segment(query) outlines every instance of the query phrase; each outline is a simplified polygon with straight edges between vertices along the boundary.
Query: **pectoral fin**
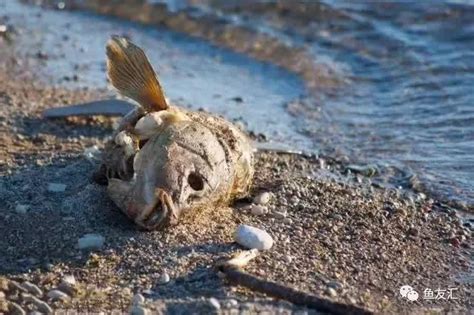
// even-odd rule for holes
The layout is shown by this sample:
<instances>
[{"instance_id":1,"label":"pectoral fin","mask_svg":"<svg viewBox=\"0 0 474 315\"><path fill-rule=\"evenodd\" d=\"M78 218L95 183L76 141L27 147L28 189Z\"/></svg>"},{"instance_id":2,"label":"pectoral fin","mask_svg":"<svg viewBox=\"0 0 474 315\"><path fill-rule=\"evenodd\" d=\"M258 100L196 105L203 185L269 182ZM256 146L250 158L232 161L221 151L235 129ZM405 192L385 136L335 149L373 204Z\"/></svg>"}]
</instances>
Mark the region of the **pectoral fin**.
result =
<instances>
[{"instance_id":1,"label":"pectoral fin","mask_svg":"<svg viewBox=\"0 0 474 315\"><path fill-rule=\"evenodd\" d=\"M109 41L106 48L107 58L108 76L113 86L118 89L120 93L136 101L148 111L157 111L167 109L168 105L161 87L156 76L155 72L142 49L132 43L123 37L114 36Z\"/></svg>"}]
</instances>

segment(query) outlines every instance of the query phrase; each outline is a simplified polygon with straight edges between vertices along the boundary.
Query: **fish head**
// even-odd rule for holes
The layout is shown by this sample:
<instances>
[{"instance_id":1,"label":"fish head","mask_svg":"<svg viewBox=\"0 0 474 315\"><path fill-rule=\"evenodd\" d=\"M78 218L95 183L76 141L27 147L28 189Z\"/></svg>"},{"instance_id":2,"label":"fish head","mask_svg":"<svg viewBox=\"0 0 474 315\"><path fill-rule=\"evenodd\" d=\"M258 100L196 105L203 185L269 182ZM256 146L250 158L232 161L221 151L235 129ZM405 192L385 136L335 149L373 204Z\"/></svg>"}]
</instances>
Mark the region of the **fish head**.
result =
<instances>
[{"instance_id":1,"label":"fish head","mask_svg":"<svg viewBox=\"0 0 474 315\"><path fill-rule=\"evenodd\" d=\"M171 125L148 140L135 156L133 165L135 174L129 182L116 179L109 182L108 192L116 204L138 225L148 230L153 230L176 224L182 214L199 208L213 206L221 200L225 200L231 191L233 182L233 174L232 165L229 161L224 147L213 133L201 123L190 121L182 121Z\"/></svg>"}]
</instances>

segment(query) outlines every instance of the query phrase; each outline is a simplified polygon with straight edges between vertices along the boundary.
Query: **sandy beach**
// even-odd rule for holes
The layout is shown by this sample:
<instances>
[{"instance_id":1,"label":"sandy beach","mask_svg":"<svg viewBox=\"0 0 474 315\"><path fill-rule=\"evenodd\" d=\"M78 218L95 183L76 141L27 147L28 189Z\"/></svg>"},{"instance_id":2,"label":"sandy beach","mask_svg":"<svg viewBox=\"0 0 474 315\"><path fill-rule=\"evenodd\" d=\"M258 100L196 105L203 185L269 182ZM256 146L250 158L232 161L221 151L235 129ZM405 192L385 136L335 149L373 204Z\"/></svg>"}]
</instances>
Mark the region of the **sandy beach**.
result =
<instances>
[{"instance_id":1,"label":"sandy beach","mask_svg":"<svg viewBox=\"0 0 474 315\"><path fill-rule=\"evenodd\" d=\"M40 113L53 105L64 105L117 97L113 91L94 87L71 89L55 86L37 78L34 65L46 56L36 52L18 54L14 35L7 41L5 31L0 46L0 243L0 314L29 314L35 310L44 313L50 310L74 310L78 312L128 312L134 300L139 299L142 307L153 313L187 314L194 313L249 314L260 312L287 314L314 314L318 311L272 298L245 288L229 285L214 269L216 262L242 250L234 241L234 232L239 224L246 224L266 230L274 240L273 248L263 252L244 269L250 274L335 301L358 306L379 313L469 313L473 308L472 287L472 223L463 221L456 210L421 193L404 190L382 188L372 183L364 170L352 168L344 162L329 156L257 152L255 178L250 197L228 207L209 209L184 220L177 226L164 231L146 232L138 230L110 201L103 187L94 183L91 178L99 163L95 147L100 152L117 119L100 117L45 120ZM93 251L78 249L78 240L88 234L99 235L105 241ZM253 198L263 192L270 192L270 200L258 215L251 211ZM399 294L403 285L411 285L420 295L418 301L410 301ZM445 290L444 298L428 298L427 291ZM50 293L59 287L65 295Z\"/></svg>"}]
</instances>

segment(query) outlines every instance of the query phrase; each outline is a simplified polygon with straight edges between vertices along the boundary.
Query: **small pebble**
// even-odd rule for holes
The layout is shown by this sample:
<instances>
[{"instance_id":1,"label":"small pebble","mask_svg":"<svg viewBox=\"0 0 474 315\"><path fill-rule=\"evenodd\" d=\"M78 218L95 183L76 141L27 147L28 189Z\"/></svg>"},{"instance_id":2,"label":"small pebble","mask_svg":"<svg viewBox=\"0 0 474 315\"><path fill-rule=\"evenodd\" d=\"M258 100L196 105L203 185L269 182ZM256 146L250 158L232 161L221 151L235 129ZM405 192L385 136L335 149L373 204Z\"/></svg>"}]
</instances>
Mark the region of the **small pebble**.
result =
<instances>
[{"instance_id":1,"label":"small pebble","mask_svg":"<svg viewBox=\"0 0 474 315\"><path fill-rule=\"evenodd\" d=\"M250 210L252 215L254 215L258 216L263 215L267 212L266 208L263 207L258 205L252 205Z\"/></svg>"},{"instance_id":2,"label":"small pebble","mask_svg":"<svg viewBox=\"0 0 474 315\"><path fill-rule=\"evenodd\" d=\"M170 277L168 273L167 272L163 272L165 273L161 274L159 281L160 284L165 284L169 282L170 281Z\"/></svg>"},{"instance_id":3,"label":"small pebble","mask_svg":"<svg viewBox=\"0 0 474 315\"><path fill-rule=\"evenodd\" d=\"M334 289L330 287L326 290L326 293L331 297L336 297L337 295L337 291Z\"/></svg>"},{"instance_id":4,"label":"small pebble","mask_svg":"<svg viewBox=\"0 0 474 315\"><path fill-rule=\"evenodd\" d=\"M72 275L66 275L61 279L61 283L65 284L66 285L74 287L76 285L76 281L74 276Z\"/></svg>"},{"instance_id":5,"label":"small pebble","mask_svg":"<svg viewBox=\"0 0 474 315\"><path fill-rule=\"evenodd\" d=\"M293 223L292 219L287 217L286 219L285 217L282 221L282 223L287 224L289 225Z\"/></svg>"},{"instance_id":6,"label":"small pebble","mask_svg":"<svg viewBox=\"0 0 474 315\"><path fill-rule=\"evenodd\" d=\"M142 291L142 293L145 297L146 296L150 297L154 295L156 293L152 290L150 289L146 289Z\"/></svg>"},{"instance_id":7,"label":"small pebble","mask_svg":"<svg viewBox=\"0 0 474 315\"><path fill-rule=\"evenodd\" d=\"M58 289L72 296L73 295L76 293L75 287L76 285L76 281L73 275L65 275L62 279L60 285L59 283Z\"/></svg>"},{"instance_id":8,"label":"small pebble","mask_svg":"<svg viewBox=\"0 0 474 315\"><path fill-rule=\"evenodd\" d=\"M277 219L282 219L286 218L287 214L286 212L278 211L274 211L272 214L273 217Z\"/></svg>"},{"instance_id":9,"label":"small pebble","mask_svg":"<svg viewBox=\"0 0 474 315\"><path fill-rule=\"evenodd\" d=\"M25 302L30 303L36 306L37 310L45 314L53 314L53 310L52 309L46 302L42 301L34 296L27 294L22 294L22 296Z\"/></svg>"},{"instance_id":10,"label":"small pebble","mask_svg":"<svg viewBox=\"0 0 474 315\"><path fill-rule=\"evenodd\" d=\"M408 233L409 235L416 236L419 234L419 230L417 228L413 227L411 227L410 229L409 227Z\"/></svg>"},{"instance_id":11,"label":"small pebble","mask_svg":"<svg viewBox=\"0 0 474 315\"><path fill-rule=\"evenodd\" d=\"M460 242L459 238L455 237L451 239L450 242L453 247L459 248L461 244L461 240Z\"/></svg>"},{"instance_id":12,"label":"small pebble","mask_svg":"<svg viewBox=\"0 0 474 315\"><path fill-rule=\"evenodd\" d=\"M221 309L221 307L220 303L216 298L212 297L210 299L209 297L209 302L214 309L219 310Z\"/></svg>"},{"instance_id":13,"label":"small pebble","mask_svg":"<svg viewBox=\"0 0 474 315\"><path fill-rule=\"evenodd\" d=\"M30 282L27 281L21 284L21 286L27 291L32 294L36 296L42 296L43 294L42 290L37 286L34 284Z\"/></svg>"},{"instance_id":14,"label":"small pebble","mask_svg":"<svg viewBox=\"0 0 474 315\"><path fill-rule=\"evenodd\" d=\"M26 211L30 208L29 207L28 205L18 204L17 206L16 204L15 210L17 213L24 214L28 212Z\"/></svg>"},{"instance_id":15,"label":"small pebble","mask_svg":"<svg viewBox=\"0 0 474 315\"><path fill-rule=\"evenodd\" d=\"M261 205L265 205L268 204L271 198L271 194L268 192L264 192L262 193L261 193L256 196L255 196L254 200L253 200L255 204Z\"/></svg>"},{"instance_id":16,"label":"small pebble","mask_svg":"<svg viewBox=\"0 0 474 315\"><path fill-rule=\"evenodd\" d=\"M45 269L49 271L52 271L54 269L54 265L50 263L46 263L44 266Z\"/></svg>"},{"instance_id":17,"label":"small pebble","mask_svg":"<svg viewBox=\"0 0 474 315\"><path fill-rule=\"evenodd\" d=\"M50 192L64 192L66 189L67 185L59 183L48 183L47 190Z\"/></svg>"},{"instance_id":18,"label":"small pebble","mask_svg":"<svg viewBox=\"0 0 474 315\"><path fill-rule=\"evenodd\" d=\"M230 308L234 308L238 306L238 301L234 299L229 299L226 304L227 304L227 307Z\"/></svg>"},{"instance_id":19,"label":"small pebble","mask_svg":"<svg viewBox=\"0 0 474 315\"><path fill-rule=\"evenodd\" d=\"M332 288L336 290L340 290L342 288L342 284L336 281L331 281L327 283L327 286L330 288Z\"/></svg>"},{"instance_id":20,"label":"small pebble","mask_svg":"<svg viewBox=\"0 0 474 315\"><path fill-rule=\"evenodd\" d=\"M150 311L146 308L140 305L134 305L130 310L130 314L133 315L147 315L151 314Z\"/></svg>"},{"instance_id":21,"label":"small pebble","mask_svg":"<svg viewBox=\"0 0 474 315\"><path fill-rule=\"evenodd\" d=\"M132 294L132 290L130 288L126 287L122 289L122 295L127 296L131 296Z\"/></svg>"},{"instance_id":22,"label":"small pebble","mask_svg":"<svg viewBox=\"0 0 474 315\"><path fill-rule=\"evenodd\" d=\"M284 258L285 262L290 263L292 262L293 258L291 255L286 255Z\"/></svg>"},{"instance_id":23,"label":"small pebble","mask_svg":"<svg viewBox=\"0 0 474 315\"><path fill-rule=\"evenodd\" d=\"M10 281L4 277L0 276L0 291L8 291L9 289L9 283Z\"/></svg>"},{"instance_id":24,"label":"small pebble","mask_svg":"<svg viewBox=\"0 0 474 315\"><path fill-rule=\"evenodd\" d=\"M132 299L132 305L140 305L144 303L145 301L145 297L141 294L138 293L134 295Z\"/></svg>"},{"instance_id":25,"label":"small pebble","mask_svg":"<svg viewBox=\"0 0 474 315\"><path fill-rule=\"evenodd\" d=\"M89 148L84 149L83 154L86 158L88 160L92 161L97 159L100 153L100 151L97 145L93 145L92 147L87 147Z\"/></svg>"},{"instance_id":26,"label":"small pebble","mask_svg":"<svg viewBox=\"0 0 474 315\"><path fill-rule=\"evenodd\" d=\"M58 300L65 301L69 300L70 298L67 294L59 290L55 289L52 290L47 293L47 297L53 300L54 301Z\"/></svg>"},{"instance_id":27,"label":"small pebble","mask_svg":"<svg viewBox=\"0 0 474 315\"><path fill-rule=\"evenodd\" d=\"M78 248L81 249L93 250L94 249L101 249L104 245L105 241L104 237L98 234L87 234L78 240Z\"/></svg>"},{"instance_id":28,"label":"small pebble","mask_svg":"<svg viewBox=\"0 0 474 315\"><path fill-rule=\"evenodd\" d=\"M26 289L21 286L18 282L11 280L8 283L9 289L11 290L15 290L21 292L29 292Z\"/></svg>"},{"instance_id":29,"label":"small pebble","mask_svg":"<svg viewBox=\"0 0 474 315\"><path fill-rule=\"evenodd\" d=\"M235 241L239 244L247 248L251 249L266 250L270 249L273 245L273 240L271 236L265 231L251 226L245 225L240 225L237 229L235 236Z\"/></svg>"},{"instance_id":30,"label":"small pebble","mask_svg":"<svg viewBox=\"0 0 474 315\"><path fill-rule=\"evenodd\" d=\"M9 305L9 312L10 310L11 314L20 315L26 315L26 313L24 309L21 306L14 302L10 302Z\"/></svg>"},{"instance_id":31,"label":"small pebble","mask_svg":"<svg viewBox=\"0 0 474 315\"><path fill-rule=\"evenodd\" d=\"M8 303L5 299L5 298L1 299L0 300L0 313L4 313L5 314L9 311L9 307Z\"/></svg>"}]
</instances>

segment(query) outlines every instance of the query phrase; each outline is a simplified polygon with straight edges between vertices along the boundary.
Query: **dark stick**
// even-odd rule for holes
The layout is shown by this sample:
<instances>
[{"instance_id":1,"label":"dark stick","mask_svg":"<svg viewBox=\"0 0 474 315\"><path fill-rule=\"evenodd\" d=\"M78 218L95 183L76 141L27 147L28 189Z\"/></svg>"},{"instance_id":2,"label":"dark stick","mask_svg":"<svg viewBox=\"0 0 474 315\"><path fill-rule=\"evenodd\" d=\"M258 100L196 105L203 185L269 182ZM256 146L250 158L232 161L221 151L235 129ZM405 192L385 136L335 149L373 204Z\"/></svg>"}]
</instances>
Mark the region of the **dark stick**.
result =
<instances>
[{"instance_id":1,"label":"dark stick","mask_svg":"<svg viewBox=\"0 0 474 315\"><path fill-rule=\"evenodd\" d=\"M277 283L257 278L257 277L236 269L223 266L219 269L225 274L227 280L228 280L233 284L243 286L255 291L263 293L284 300L286 300L294 304L308 307L322 312L326 312L332 314L339 314L343 315L350 314L374 314L371 311L352 305L334 302L327 299L320 298Z\"/></svg>"}]
</instances>

